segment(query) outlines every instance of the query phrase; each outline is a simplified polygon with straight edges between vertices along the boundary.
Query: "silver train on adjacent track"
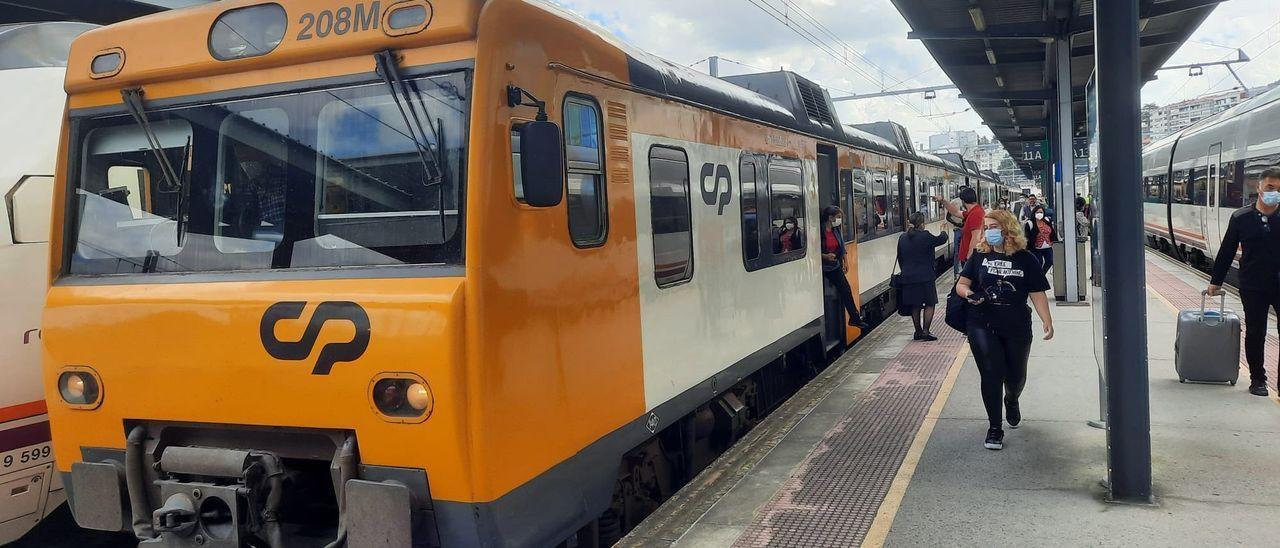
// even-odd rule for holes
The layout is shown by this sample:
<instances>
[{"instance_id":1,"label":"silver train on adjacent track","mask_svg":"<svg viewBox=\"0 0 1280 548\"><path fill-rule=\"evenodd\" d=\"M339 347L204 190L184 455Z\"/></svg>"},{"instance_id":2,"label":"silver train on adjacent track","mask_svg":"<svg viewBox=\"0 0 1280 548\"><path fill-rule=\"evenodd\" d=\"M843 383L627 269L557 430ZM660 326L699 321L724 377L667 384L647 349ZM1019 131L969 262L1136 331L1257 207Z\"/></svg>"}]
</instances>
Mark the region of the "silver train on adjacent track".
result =
<instances>
[{"instance_id":1,"label":"silver train on adjacent track","mask_svg":"<svg viewBox=\"0 0 1280 548\"><path fill-rule=\"evenodd\" d=\"M1234 211L1256 200L1257 186L1261 173L1267 168L1280 166L1280 87L1245 101L1220 114L1203 120L1176 134L1149 145L1143 155L1144 223L1148 245L1205 271L1211 266L1231 216ZM1234 285L1236 273L1234 264L1227 282Z\"/></svg>"}]
</instances>

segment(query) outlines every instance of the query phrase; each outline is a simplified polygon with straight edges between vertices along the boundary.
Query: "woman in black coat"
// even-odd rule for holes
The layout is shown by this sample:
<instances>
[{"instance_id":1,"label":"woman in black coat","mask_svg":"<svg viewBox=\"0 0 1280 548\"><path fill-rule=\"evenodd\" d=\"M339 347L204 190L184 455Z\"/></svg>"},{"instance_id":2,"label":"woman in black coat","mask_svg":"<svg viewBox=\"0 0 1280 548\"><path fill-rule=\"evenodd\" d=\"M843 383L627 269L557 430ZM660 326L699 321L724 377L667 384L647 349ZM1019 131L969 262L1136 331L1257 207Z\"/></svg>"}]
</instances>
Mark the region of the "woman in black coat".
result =
<instances>
[{"instance_id":1,"label":"woman in black coat","mask_svg":"<svg viewBox=\"0 0 1280 548\"><path fill-rule=\"evenodd\" d=\"M909 218L910 229L900 237L897 244L897 260L901 272L899 282L901 288L899 307L909 307L915 328L914 340L933 341L938 339L929 332L937 303L935 260L935 248L947 242L946 233L935 235L925 229L926 220L924 214L916 211Z\"/></svg>"}]
</instances>

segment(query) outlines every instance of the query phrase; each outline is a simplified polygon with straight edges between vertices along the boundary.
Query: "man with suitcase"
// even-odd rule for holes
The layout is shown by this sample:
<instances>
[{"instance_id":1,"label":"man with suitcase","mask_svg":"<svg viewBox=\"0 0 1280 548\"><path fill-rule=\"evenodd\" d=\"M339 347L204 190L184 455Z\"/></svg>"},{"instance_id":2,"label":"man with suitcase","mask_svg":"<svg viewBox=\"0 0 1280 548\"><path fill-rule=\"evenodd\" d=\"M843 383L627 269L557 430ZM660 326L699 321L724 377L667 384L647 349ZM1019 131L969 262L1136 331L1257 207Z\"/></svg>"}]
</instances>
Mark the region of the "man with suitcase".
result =
<instances>
[{"instance_id":1,"label":"man with suitcase","mask_svg":"<svg viewBox=\"0 0 1280 548\"><path fill-rule=\"evenodd\" d=\"M1245 352L1250 371L1251 382L1249 392L1258 396L1268 396L1266 372L1264 368L1264 354L1268 323L1268 314L1273 307L1280 314L1280 168L1269 168L1263 172L1258 184L1258 196L1255 202L1233 212L1213 266L1211 281L1207 289L1209 296L1218 295L1238 249L1242 248L1239 267L1240 293L1245 315Z\"/></svg>"}]
</instances>

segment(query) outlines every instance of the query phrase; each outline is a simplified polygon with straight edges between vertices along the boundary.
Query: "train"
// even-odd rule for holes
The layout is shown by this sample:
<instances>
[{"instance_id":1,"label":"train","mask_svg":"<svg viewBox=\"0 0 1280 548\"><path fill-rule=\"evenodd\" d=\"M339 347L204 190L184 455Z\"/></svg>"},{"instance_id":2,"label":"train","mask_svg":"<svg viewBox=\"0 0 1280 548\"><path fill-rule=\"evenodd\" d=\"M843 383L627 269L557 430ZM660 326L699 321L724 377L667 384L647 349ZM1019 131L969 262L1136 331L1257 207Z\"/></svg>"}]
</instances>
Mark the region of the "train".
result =
<instances>
[{"instance_id":1,"label":"train","mask_svg":"<svg viewBox=\"0 0 1280 548\"><path fill-rule=\"evenodd\" d=\"M824 88L790 71L716 78L638 50L559 6L535 0L277 0L229 0L140 18L83 33L72 46L66 74L67 109L54 180L47 297L41 330L43 380L56 462L76 522L87 529L132 532L144 547L381 546L609 546L858 337L821 272L819 210L830 204L844 207L850 280L871 320L895 310L889 283L896 239L911 212L924 211L935 231L948 227L935 200L969 184L992 206L1014 191L970 162L915 151L904 127L894 123L842 124ZM952 241L936 250L940 271L952 261Z\"/></svg>"},{"instance_id":2,"label":"train","mask_svg":"<svg viewBox=\"0 0 1280 548\"><path fill-rule=\"evenodd\" d=\"M1200 121L1181 131L1151 144L1144 149L1142 163L1142 180L1144 199L1144 226L1148 245L1205 271L1211 268L1231 216L1238 209L1252 204L1257 198L1257 187L1262 171L1280 165L1280 88L1275 88L1240 103L1223 112ZM1226 280L1233 285L1238 283L1237 260Z\"/></svg>"},{"instance_id":3,"label":"train","mask_svg":"<svg viewBox=\"0 0 1280 548\"><path fill-rule=\"evenodd\" d=\"M6 123L0 134L5 152L0 158L0 291L0 369L5 379L0 384L0 544L12 542L25 534L62 503L65 497L60 476L55 473L40 365L40 319L47 287L48 242L58 138L65 99L62 86L71 40L96 25L63 22L0 25L0 102L7 109Z\"/></svg>"}]
</instances>

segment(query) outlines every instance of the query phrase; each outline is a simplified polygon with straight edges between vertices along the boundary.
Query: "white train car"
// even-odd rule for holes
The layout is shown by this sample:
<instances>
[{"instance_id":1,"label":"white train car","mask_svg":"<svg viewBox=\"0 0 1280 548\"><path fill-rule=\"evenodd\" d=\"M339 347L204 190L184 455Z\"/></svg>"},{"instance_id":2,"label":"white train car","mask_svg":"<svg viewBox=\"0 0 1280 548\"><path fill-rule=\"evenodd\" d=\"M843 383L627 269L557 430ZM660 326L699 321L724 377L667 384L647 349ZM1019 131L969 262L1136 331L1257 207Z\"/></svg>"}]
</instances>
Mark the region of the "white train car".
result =
<instances>
[{"instance_id":1,"label":"white train car","mask_svg":"<svg viewBox=\"0 0 1280 548\"><path fill-rule=\"evenodd\" d=\"M0 545L17 540L65 500L58 474L54 474L49 428L41 383L39 329L48 276L48 245L53 177L65 97L63 88L66 60L71 40L95 25L59 22L0 25L0 106L4 113L0 136L0 226L0 338L0 456Z\"/></svg>"},{"instance_id":2,"label":"white train car","mask_svg":"<svg viewBox=\"0 0 1280 548\"><path fill-rule=\"evenodd\" d=\"M1147 147L1143 157L1144 222L1149 244L1182 259L1192 265L1207 269L1213 261L1232 212L1255 201L1258 181L1265 168L1280 167L1280 87L1243 102L1228 110ZM1228 281L1234 280L1234 269Z\"/></svg>"}]
</instances>

